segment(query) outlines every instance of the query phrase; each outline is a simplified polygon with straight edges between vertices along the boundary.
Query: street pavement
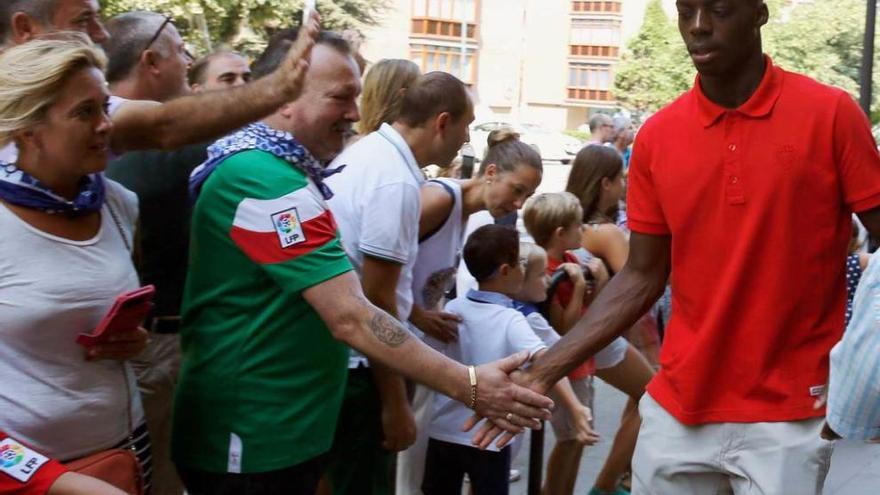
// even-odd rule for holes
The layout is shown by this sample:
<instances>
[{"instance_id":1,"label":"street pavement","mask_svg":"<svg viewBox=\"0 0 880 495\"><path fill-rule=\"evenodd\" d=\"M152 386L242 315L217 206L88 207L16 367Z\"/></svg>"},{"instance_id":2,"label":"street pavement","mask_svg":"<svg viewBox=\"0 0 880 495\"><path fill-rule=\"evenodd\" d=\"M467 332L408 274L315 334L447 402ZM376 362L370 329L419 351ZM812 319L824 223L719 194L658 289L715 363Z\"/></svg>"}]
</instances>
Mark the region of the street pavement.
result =
<instances>
[{"instance_id":1,"label":"street pavement","mask_svg":"<svg viewBox=\"0 0 880 495\"><path fill-rule=\"evenodd\" d=\"M825 495L880 495L880 445L871 445L842 441L837 444L833 457L831 469L825 485ZM595 426L603 439L598 445L586 449L582 460L575 495L586 495L590 488L607 455L611 441L618 427L625 400L624 395L596 378L595 383L596 397L594 405ZM564 190L570 166L553 163L545 163L543 181L537 192L556 192ZM527 495L528 443L527 437L518 457L514 460L513 467L522 471L522 480L512 483L510 495ZM545 441L545 462L553 443L553 436L548 424Z\"/></svg>"}]
</instances>

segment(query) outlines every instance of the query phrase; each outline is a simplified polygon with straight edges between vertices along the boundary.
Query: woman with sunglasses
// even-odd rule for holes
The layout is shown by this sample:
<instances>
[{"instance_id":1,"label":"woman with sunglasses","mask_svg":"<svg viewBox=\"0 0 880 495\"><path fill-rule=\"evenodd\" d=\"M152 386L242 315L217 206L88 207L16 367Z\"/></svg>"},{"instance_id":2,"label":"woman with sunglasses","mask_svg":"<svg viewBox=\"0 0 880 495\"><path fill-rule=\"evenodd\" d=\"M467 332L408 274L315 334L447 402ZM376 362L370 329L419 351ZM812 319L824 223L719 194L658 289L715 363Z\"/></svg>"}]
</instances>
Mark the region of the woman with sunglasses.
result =
<instances>
[{"instance_id":1,"label":"woman with sunglasses","mask_svg":"<svg viewBox=\"0 0 880 495\"><path fill-rule=\"evenodd\" d=\"M0 163L0 230L5 234L0 242L0 333L0 422L7 433L47 456L65 462L117 447L135 449L145 474L149 476L149 443L133 372L127 362L146 346L146 332L141 328L114 333L109 341L88 348L76 344L78 334L93 332L119 295L137 288L139 283L130 255L138 207L135 195L103 176L112 125L106 113L108 97L104 75L105 58L83 34L68 34L24 43L0 53L0 145L15 142L20 152L15 163Z\"/></svg>"}]
</instances>

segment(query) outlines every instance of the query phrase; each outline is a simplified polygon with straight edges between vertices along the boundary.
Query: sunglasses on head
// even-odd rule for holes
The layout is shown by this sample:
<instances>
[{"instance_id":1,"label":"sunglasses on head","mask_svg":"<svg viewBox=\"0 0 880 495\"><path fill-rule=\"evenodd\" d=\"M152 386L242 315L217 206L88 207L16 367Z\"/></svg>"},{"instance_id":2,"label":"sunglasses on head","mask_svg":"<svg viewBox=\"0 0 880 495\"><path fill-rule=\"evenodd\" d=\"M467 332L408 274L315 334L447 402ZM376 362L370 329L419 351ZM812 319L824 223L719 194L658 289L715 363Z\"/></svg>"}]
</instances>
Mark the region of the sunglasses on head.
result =
<instances>
[{"instance_id":1,"label":"sunglasses on head","mask_svg":"<svg viewBox=\"0 0 880 495\"><path fill-rule=\"evenodd\" d=\"M165 15L164 20L154 34L149 40L144 47L141 52L141 56L156 42L163 31L169 24L174 24L172 16ZM195 60L195 59L188 49L185 49L185 53L187 57L191 60Z\"/></svg>"}]
</instances>

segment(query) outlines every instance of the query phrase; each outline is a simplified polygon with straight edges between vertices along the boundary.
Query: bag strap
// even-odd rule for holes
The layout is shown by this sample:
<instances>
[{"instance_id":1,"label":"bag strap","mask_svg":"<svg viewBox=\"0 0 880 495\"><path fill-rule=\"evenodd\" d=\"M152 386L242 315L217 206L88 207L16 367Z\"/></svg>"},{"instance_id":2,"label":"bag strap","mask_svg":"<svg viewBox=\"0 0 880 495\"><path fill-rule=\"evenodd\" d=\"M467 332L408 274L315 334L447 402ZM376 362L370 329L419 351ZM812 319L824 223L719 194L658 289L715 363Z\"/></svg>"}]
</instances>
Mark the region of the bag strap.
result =
<instances>
[{"instance_id":1,"label":"bag strap","mask_svg":"<svg viewBox=\"0 0 880 495\"><path fill-rule=\"evenodd\" d=\"M109 200L105 203L110 214L127 250L131 254L132 252L132 248L131 244L126 236L120 220Z\"/></svg>"},{"instance_id":2,"label":"bag strap","mask_svg":"<svg viewBox=\"0 0 880 495\"><path fill-rule=\"evenodd\" d=\"M129 438L133 452L136 448L134 444L134 431L132 405L133 395L129 379L128 369L124 362L120 363L125 381L127 401L126 400L127 408L126 406ZM119 234L128 252L132 254L132 246L125 234L122 224L110 201L108 199L105 203Z\"/></svg>"}]
</instances>

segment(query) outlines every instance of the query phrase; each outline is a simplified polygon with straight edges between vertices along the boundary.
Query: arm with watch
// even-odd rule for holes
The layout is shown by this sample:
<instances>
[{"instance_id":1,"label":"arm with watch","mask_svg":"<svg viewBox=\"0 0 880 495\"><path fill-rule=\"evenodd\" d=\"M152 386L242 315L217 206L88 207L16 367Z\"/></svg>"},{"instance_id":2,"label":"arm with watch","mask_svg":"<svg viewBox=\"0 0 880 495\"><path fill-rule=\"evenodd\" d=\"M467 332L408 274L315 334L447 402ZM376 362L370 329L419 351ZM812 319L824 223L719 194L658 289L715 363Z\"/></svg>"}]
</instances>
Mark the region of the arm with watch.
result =
<instances>
[{"instance_id":1,"label":"arm with watch","mask_svg":"<svg viewBox=\"0 0 880 495\"><path fill-rule=\"evenodd\" d=\"M374 361L446 395L466 405L482 417L492 418L496 424L511 433L521 433L524 428L540 428L540 419L549 419L553 402L542 395L515 384L509 376L528 360L528 352L523 352L495 362L475 367L469 367L449 359L412 336L400 322L370 303L363 294L360 282L354 272L348 272L305 290L303 296L324 321L335 337L361 352Z\"/></svg>"}]
</instances>

